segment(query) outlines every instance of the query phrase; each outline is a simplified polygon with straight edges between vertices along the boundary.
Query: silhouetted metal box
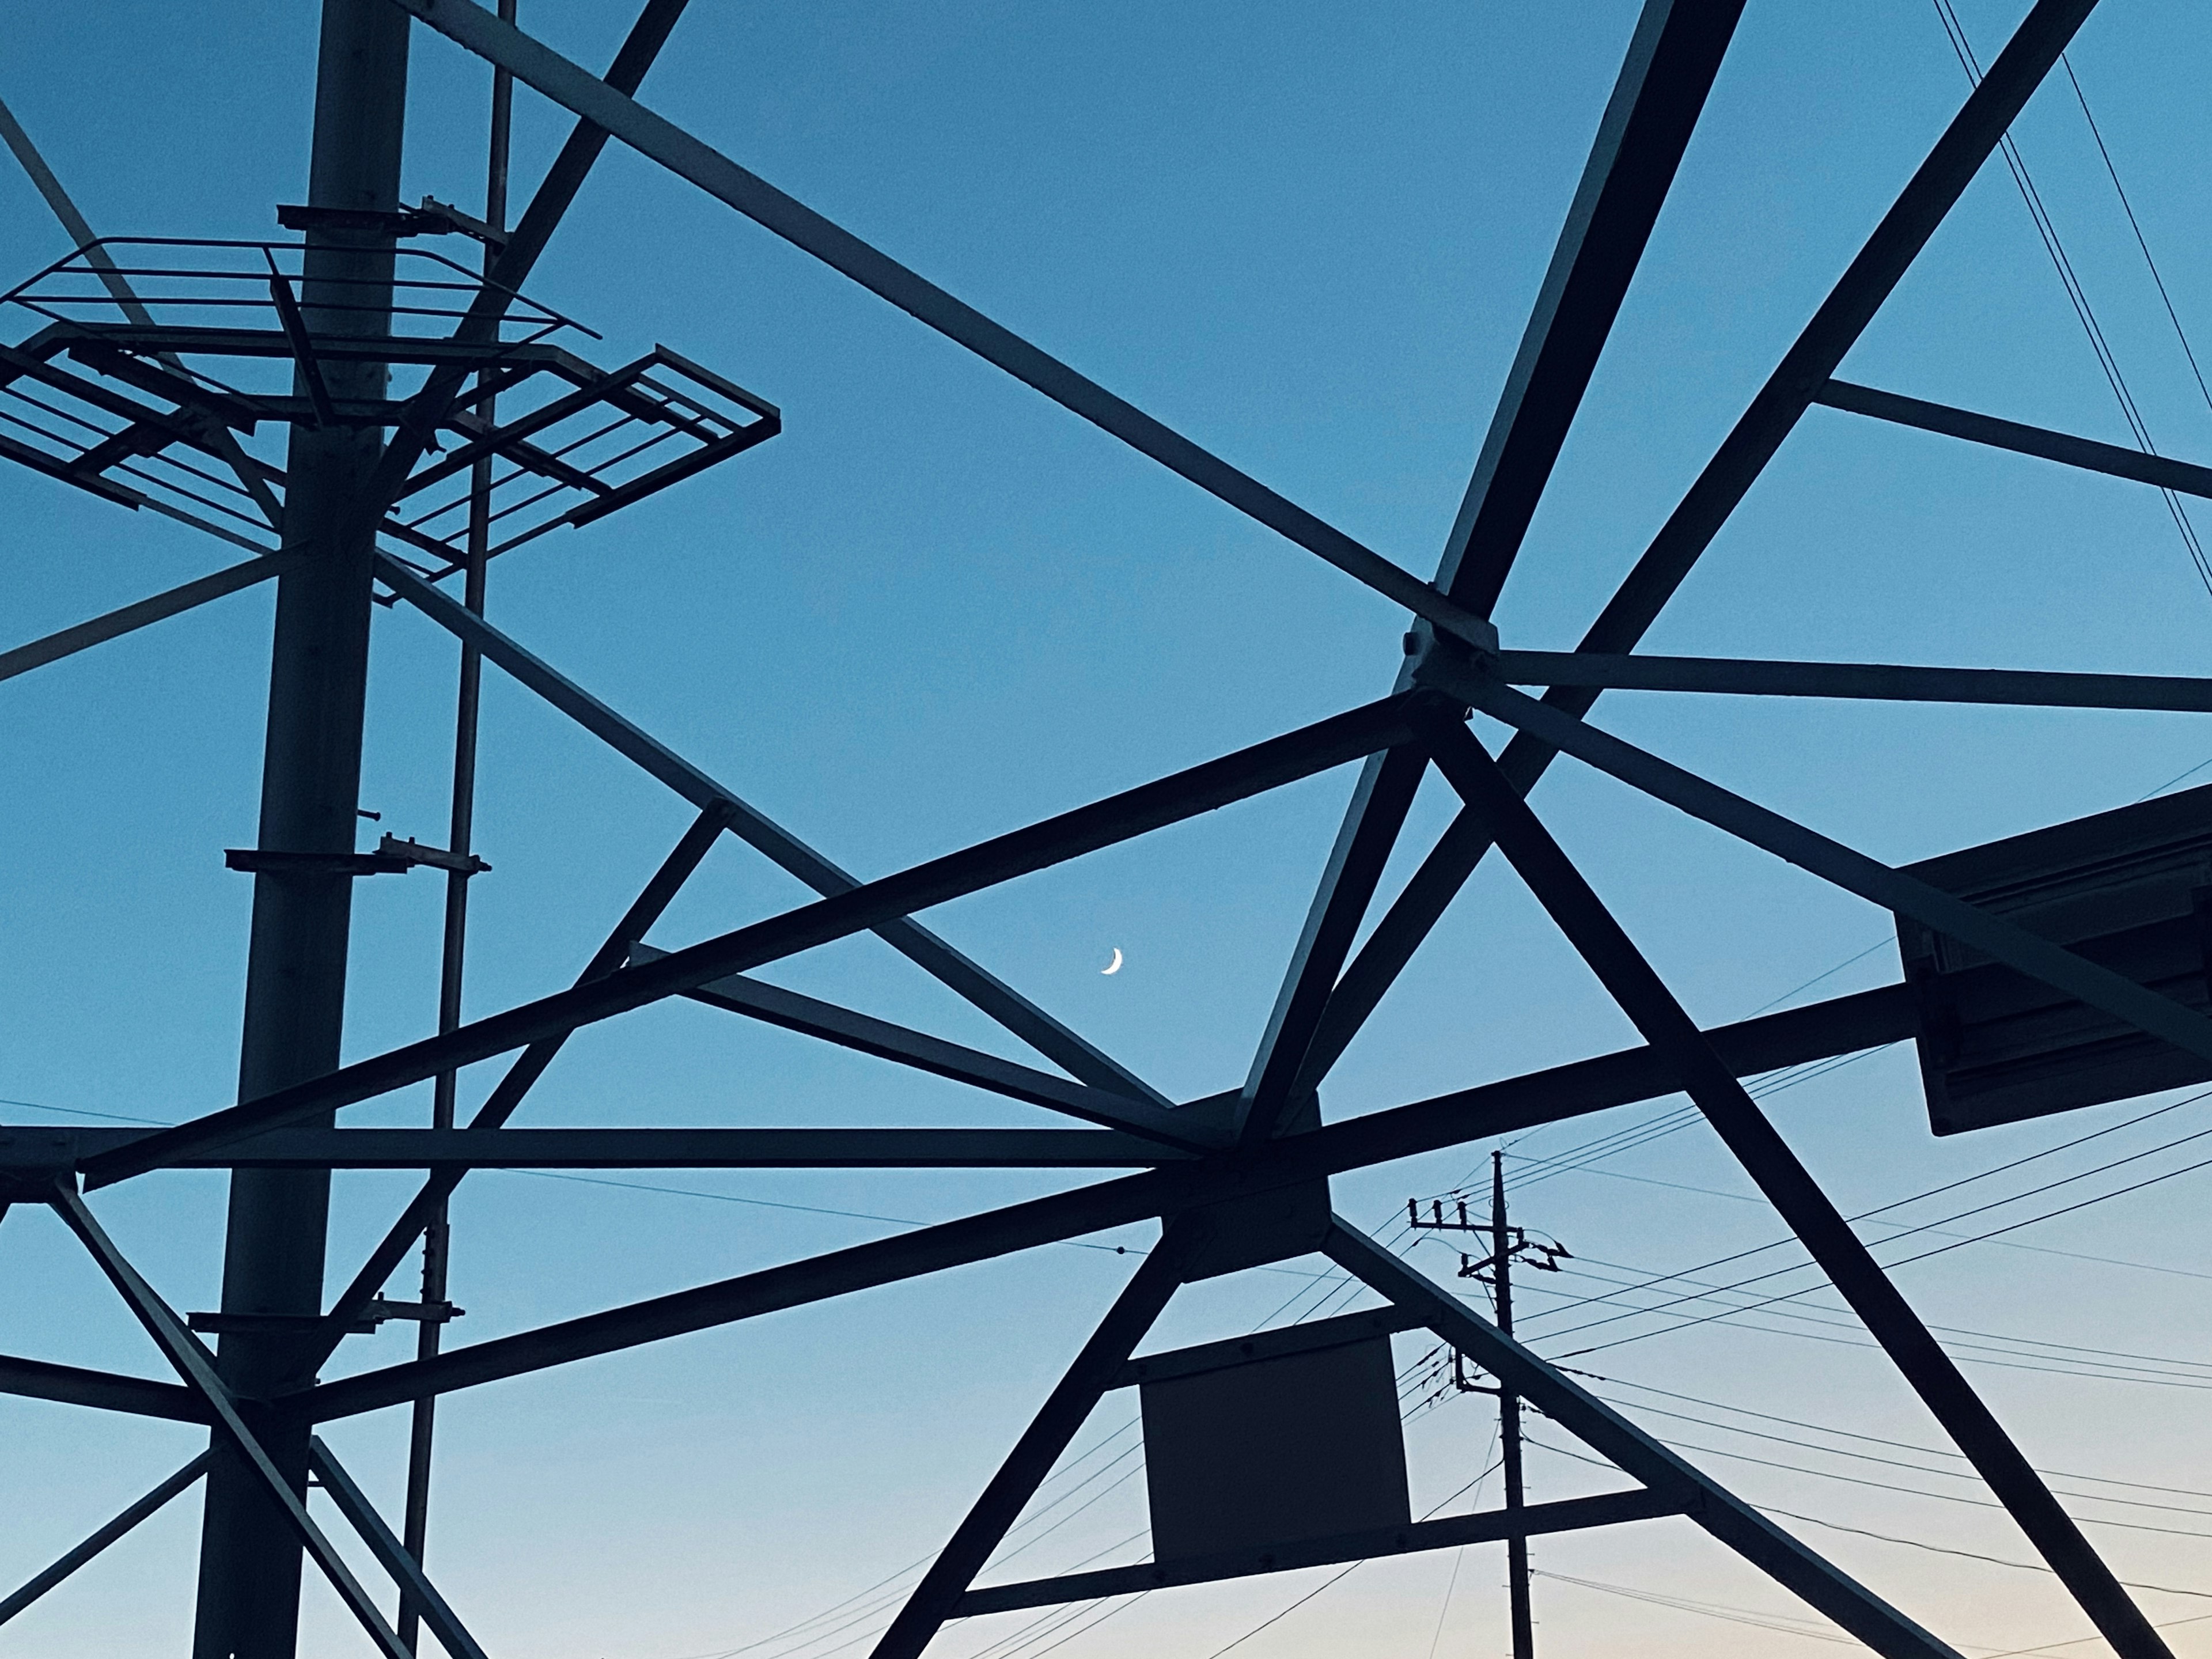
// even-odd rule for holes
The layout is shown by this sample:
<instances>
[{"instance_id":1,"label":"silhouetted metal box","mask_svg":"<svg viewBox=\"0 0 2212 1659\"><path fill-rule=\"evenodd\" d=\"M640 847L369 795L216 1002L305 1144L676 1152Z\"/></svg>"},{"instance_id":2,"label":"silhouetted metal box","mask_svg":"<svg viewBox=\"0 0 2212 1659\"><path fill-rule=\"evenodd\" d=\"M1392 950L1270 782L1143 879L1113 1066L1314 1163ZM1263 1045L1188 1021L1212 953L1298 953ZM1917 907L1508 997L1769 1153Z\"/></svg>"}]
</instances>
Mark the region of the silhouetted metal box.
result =
<instances>
[{"instance_id":1,"label":"silhouetted metal box","mask_svg":"<svg viewBox=\"0 0 2212 1659\"><path fill-rule=\"evenodd\" d=\"M1237 1360L1141 1383L1140 1397L1154 1559L1162 1562L1407 1524L1410 1511L1395 1366L1388 1335L1372 1335L1315 1350L1253 1360Z\"/></svg>"},{"instance_id":2,"label":"silhouetted metal box","mask_svg":"<svg viewBox=\"0 0 2212 1659\"><path fill-rule=\"evenodd\" d=\"M2208 904L2212 904L2212 786L2066 823L1907 866L1906 872L2199 1012L2212 1012L2207 981ZM1901 915L1897 922L1901 959L1920 1006L1919 1058L1931 1126L1948 1135L2205 1081L2212 1065Z\"/></svg>"}]
</instances>

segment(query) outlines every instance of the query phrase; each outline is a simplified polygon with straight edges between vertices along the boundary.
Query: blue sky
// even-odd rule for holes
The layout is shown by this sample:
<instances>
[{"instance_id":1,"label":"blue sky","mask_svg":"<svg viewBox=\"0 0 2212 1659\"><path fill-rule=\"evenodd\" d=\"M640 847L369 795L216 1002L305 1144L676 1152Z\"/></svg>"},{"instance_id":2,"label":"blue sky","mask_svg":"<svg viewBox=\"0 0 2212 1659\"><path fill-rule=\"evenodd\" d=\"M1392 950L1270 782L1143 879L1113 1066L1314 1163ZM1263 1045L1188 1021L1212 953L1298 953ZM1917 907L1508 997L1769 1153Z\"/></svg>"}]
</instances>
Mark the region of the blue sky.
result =
<instances>
[{"instance_id":1,"label":"blue sky","mask_svg":"<svg viewBox=\"0 0 2212 1659\"><path fill-rule=\"evenodd\" d=\"M634 155L611 150L531 285L604 335L608 363L663 341L781 406L786 430L757 451L588 529L539 541L495 568L494 620L848 868L881 873L1364 701L1388 689L1403 615ZM1426 572L1449 525L1633 21L1633 7L716 3L694 8L644 93L646 102L923 273L1407 567ZM433 1566L493 1650L643 1659L721 1654L821 1612L927 1555L969 1501L1125 1275L1145 1230L1060 1247L454 1397L442 1415ZM270 597L250 592L0 687L0 1114L20 1121L170 1120L226 1103L234 1081L249 890L220 850L249 843L259 765ZM1752 5L1499 611L1509 642L1568 647L1964 97L1965 81L1927 0ZM1651 635L1669 651L2200 673L2212 604L2153 492L1814 410ZM931 925L1179 1098L1240 1081L1332 834L1344 773L946 907ZM259 237L304 192L313 9L48 9L12 21L0 88L95 225L107 234ZM2185 717L1698 702L1618 694L1603 724L1892 860L1916 858L2136 799L2212 757L2212 733ZM472 1176L456 1208L455 1295L473 1340L1050 1188L1009 1174ZM690 811L496 673L489 676L468 1007L489 1012L565 983L685 823ZM1888 933L1886 917L1563 763L1534 799L1687 1006L1708 1022L1743 1017ZM1972 188L1844 368L1854 380L2118 441L2127 432L2024 208L1994 165ZM1324 1097L1333 1116L1619 1046L1627 1028L1508 873L1486 866L1347 1056ZM537 1123L1029 1123L1025 1109L685 1005L583 1034L532 1099ZM1937 1325L2183 1359L2205 1354L2201 1175L1906 1268L1900 1283ZM1973 1498L1972 1486L1647 1416L1750 1497L1863 1533L1805 1527L1836 1558L1971 1651L2077 1637L2048 1580L1928 1551L1925 1542L2023 1559L2027 1546L1986 1510L1741 1462L1746 1456ZM1937 1143L1907 1053L1889 1051L1777 1095L1777 1120L1848 1212L1884 1204L2094 1131L2112 1133L2009 1176L1897 1212L1909 1223L2211 1128L2203 1106L2118 1128L2161 1101ZM2118 0L2085 28L2072 58L2191 341L2212 341L2212 273L2202 241L2211 49L2186 6ZM1588 1272L1639 1276L1766 1243L1779 1231L1702 1131L1540 1181L1523 1164L1522 1213ZM2031 106L2017 135L2161 448L2212 453L2212 419L2063 79ZM1630 1382L1918 1445L1940 1434L1853 1333L1735 1322L1570 1361ZM0 475L1 646L122 603L224 562L228 551L27 473ZM2212 1462L2187 1407L2206 1372L2091 1380L2075 1358L1975 1364L1978 1382L2040 1465L2191 1491L2164 1500L2212 1512ZM20 1577L191 1453L192 1436L28 1402L0 1403L0 1578ZM1372 1565L1238 1650L1260 1656L1503 1650L1494 1551ZM441 838L454 653L420 618L380 612L363 800L401 835ZM11 1653L173 1651L189 1616L194 1503L180 1503L9 1632ZM11 1352L155 1372L158 1363L55 1224L23 1213L0 1226L0 1341ZM1069 1656L1143 1651L1203 1659L1327 1581L1325 1573L1147 1597L1092 1635L988 1621L941 1650L1009 1658L1066 1637ZM348 1054L422 1034L434 1019L439 894L428 877L363 883L357 902ZM1681 1523L1653 1522L1538 1549L1549 1571L1761 1615L1802 1610ZM1770 1653L1813 1644L1582 1585L1540 1585L1546 1653ZM404 194L477 204L488 73L441 38L417 31ZM169 1174L104 1194L101 1215L177 1305L216 1294L222 1183ZM972 1012L872 940L781 964L778 981L1009 1054ZM1301 1262L1186 1291L1156 1341L1200 1340L1309 1313L1333 1291ZM2123 1577L2212 1590L2203 1520L2106 1503L2093 1531ZM654 939L679 945L799 901L796 885L733 842L693 882ZM1141 1480L1106 1494L995 1576L1140 1559ZM1477 1473L1488 1432L1478 1401L1448 1402L1409 1424L1417 1504ZM1444 1190L1485 1147L1346 1177L1339 1207L1381 1227L1410 1194ZM0 271L12 283L66 250L25 181L0 167ZM525 26L581 63L602 64L626 9L523 0ZM333 1272L348 1271L405 1188L397 1176L348 1177L336 1206ZM339 1425L332 1438L395 1510L404 1433L398 1414ZM1976 1231L2191 1161L2185 1146L1952 1230ZM529 93L517 102L518 194L535 181L567 122ZM1660 1117L1668 1102L1527 1138L1530 1160ZM874 1627L823 1626L751 1651L817 1659ZM1960 0L1984 62L2025 8ZM1534 1468L1539 1497L1595 1489L1602 1477L1549 1452ZM1126 1451L1126 1396L1110 1398L1075 1448ZM309 1589L313 1651L357 1641L319 1587ZM1449 805L1432 781L1417 806L1409 858ZM1815 991L1882 981L1877 948ZM349 1369L401 1357L398 1331L342 1356ZM413 1091L347 1121L420 1121Z\"/></svg>"}]
</instances>

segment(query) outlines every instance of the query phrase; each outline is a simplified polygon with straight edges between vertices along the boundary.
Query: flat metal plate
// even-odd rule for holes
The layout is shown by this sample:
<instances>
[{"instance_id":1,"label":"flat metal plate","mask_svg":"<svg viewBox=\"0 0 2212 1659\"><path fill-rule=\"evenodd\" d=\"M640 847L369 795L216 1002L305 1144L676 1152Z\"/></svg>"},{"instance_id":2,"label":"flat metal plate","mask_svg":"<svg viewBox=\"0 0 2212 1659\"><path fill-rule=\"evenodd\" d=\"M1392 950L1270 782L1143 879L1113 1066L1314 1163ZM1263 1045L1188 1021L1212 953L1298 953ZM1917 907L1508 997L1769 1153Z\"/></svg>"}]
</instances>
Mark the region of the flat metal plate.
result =
<instances>
[{"instance_id":1,"label":"flat metal plate","mask_svg":"<svg viewBox=\"0 0 2212 1659\"><path fill-rule=\"evenodd\" d=\"M2212 933L2212 787L2085 817L1905 867L1911 873L2200 1012L2212 1012L2206 976L2206 945ZM1920 1006L1918 1050L1931 1127L1946 1135L2085 1107L2206 1080L2212 1066L1906 918L1897 926L1903 966Z\"/></svg>"},{"instance_id":2,"label":"flat metal plate","mask_svg":"<svg viewBox=\"0 0 2212 1659\"><path fill-rule=\"evenodd\" d=\"M1407 1524L1411 1514L1395 1369L1387 1334L1326 1348L1240 1364L1141 1384L1140 1395L1154 1559L1163 1562Z\"/></svg>"}]
</instances>

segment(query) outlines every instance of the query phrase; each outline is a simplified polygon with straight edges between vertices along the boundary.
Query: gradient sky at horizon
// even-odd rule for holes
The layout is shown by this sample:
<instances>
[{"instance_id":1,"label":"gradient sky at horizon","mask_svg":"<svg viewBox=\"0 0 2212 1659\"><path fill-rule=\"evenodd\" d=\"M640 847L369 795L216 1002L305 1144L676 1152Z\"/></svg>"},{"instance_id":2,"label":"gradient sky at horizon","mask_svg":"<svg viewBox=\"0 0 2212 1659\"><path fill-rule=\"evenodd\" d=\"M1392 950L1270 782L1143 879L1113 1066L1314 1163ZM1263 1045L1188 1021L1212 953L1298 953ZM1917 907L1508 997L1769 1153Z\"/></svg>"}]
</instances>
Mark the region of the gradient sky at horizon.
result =
<instances>
[{"instance_id":1,"label":"gradient sky at horizon","mask_svg":"<svg viewBox=\"0 0 2212 1659\"><path fill-rule=\"evenodd\" d=\"M665 343L780 404L785 434L597 526L545 538L494 570L495 621L850 869L883 873L1378 696L1405 619L1384 602L614 146L530 285L606 336L600 361ZM1634 21L1630 0L1357 8L700 0L643 93L645 102L1406 567L1426 571L1447 530ZM966 1506L1127 1274L1135 1228L452 1396L441 1412L432 1569L493 1653L653 1659L860 1654L885 1612L866 1591L927 1556ZM2183 1094L1936 1141L1909 1052L1885 1050L1774 1094L1772 1110L1847 1214L2107 1133L1867 1225L1914 1254L2156 1176L2170 1177L1904 1270L1900 1279L2154 1618L2186 1621L2212 1596L2212 1458L2188 1395L2212 1386L2211 1107ZM250 592L0 687L0 1120L173 1120L228 1103L249 885L221 860L253 835L270 597ZM1509 1149L1531 1229L1567 1243L1572 1270L1524 1302L1543 1350L1856 1574L1977 1656L2078 1638L2085 1622L1829 1294L1670 1333L1709 1304L1567 1334L1610 1310L1577 1304L1771 1243L1779 1228L1710 1136L1691 1126L1599 1163L1571 1150L1643 1123L1667 1129L1679 1100L1522 1136ZM1566 649L1626 570L1944 125L1966 90L1930 0L1753 1L1498 615L1509 642ZM1658 625L1650 648L1713 653L2201 673L2212 600L2152 491L1814 410ZM1350 785L1341 771L977 896L929 918L963 948L1179 1099L1240 1082ZM12 16L0 89L96 228L111 235L271 236L304 189L315 9L256 0L217 9L119 0ZM1862 848L1900 862L2142 798L2212 757L2212 731L2187 716L1758 702L1609 694L1601 723ZM456 1206L455 1340L471 1341L1074 1183L1013 1172L472 1176ZM1887 917L1607 781L1562 766L1536 806L1701 1020L1881 982L1896 972ZM471 1013L562 986L689 819L690 811L495 673L489 674ZM1845 366L1855 380L2127 442L2126 428L2012 181L1988 166ZM1330 1080L1333 1117L1622 1046L1632 1032L1507 872L1486 864ZM954 1627L933 1649L954 1659L1504 1652L1494 1547L1144 1597L1089 1631L1033 1614ZM686 1005L581 1033L532 1099L531 1123L1026 1123L1043 1115ZM2212 255L2203 237L2212 31L2172 0L2107 0L2070 57L2199 362L2212 343ZM1547 1659L1764 1654L1820 1645L1779 1589L1678 1521L1544 1541L1535 1550ZM2169 453L2212 456L2212 418L2063 75L2015 134L2152 434ZM0 472L0 648L226 562L228 550L21 471ZM196 1448L182 1427L0 1400L0 1583L19 1581ZM197 1499L182 1500L0 1635L0 1654L173 1653L186 1638ZM429 625L379 612L363 800L381 828L442 839L453 653ZM158 1375L159 1361L48 1218L17 1211L0 1226L0 1349ZM1110 1396L988 1577L1142 1558L1143 1482ZM378 1052L431 1029L440 890L428 877L362 884L356 907L347 1054ZM480 198L488 70L428 31L414 40L404 195ZM125 1249L180 1307L213 1305L222 1178L183 1173L95 1200ZM1018 1055L987 1022L872 940L776 965L779 982ZM1194 1285L1152 1346L1352 1306L1314 1261ZM800 898L796 884L726 842L653 936L678 945ZM1417 1510L1457 1494L1484 1468L1489 1425L1478 1398L1419 1408L1408 1422ZM1405 1201L1486 1170L1486 1144L1334 1183L1338 1207L1386 1233ZM0 166L0 284L67 251L20 173ZM524 24L587 65L604 64L631 8L521 0ZM404 1413L332 1425L330 1438L389 1514L404 1466ZM385 1224L406 1179L339 1183L332 1273ZM517 201L568 127L542 99L517 94ZM362 1650L339 1608L310 1583L303 1654ZM1606 1477L1552 1450L1534 1455L1538 1498L1601 1489ZM1957 0L1984 63L2024 0ZM1393 884L1450 812L1431 779ZM351 1370L403 1357L397 1327L343 1352ZM348 1115L414 1123L417 1089ZM2176 1626L2179 1655L2212 1654L2212 1622ZM1798 1259L1784 1250L1714 1270L1723 1283Z\"/></svg>"}]
</instances>

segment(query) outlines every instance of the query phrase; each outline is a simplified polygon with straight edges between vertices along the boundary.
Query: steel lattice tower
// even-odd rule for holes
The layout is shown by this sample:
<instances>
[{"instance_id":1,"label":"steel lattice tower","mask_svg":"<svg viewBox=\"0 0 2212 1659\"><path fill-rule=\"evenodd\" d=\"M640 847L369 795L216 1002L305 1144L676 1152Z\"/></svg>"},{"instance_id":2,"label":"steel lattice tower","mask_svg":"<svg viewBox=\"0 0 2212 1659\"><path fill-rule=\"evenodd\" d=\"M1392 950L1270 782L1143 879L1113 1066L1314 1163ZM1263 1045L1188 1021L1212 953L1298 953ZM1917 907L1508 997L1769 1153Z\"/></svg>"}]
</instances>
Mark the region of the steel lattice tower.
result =
<instances>
[{"instance_id":1,"label":"steel lattice tower","mask_svg":"<svg viewBox=\"0 0 2212 1659\"><path fill-rule=\"evenodd\" d=\"M0 1129L0 1201L58 1212L176 1370L174 1384L0 1356L0 1390L208 1425L210 1449L0 1606L2 1620L204 1476L197 1655L291 1659L303 1559L330 1578L380 1652L410 1652L418 1619L449 1654L483 1651L420 1566L430 1402L446 1393L1130 1223L1158 1221L1161 1236L874 1649L878 1659L918 1655L949 1619L1318 1564L1666 1516L1686 1517L1884 1656L1953 1656L1953 1650L1330 1210L1330 1176L1639 1100L1686 1092L2116 1652L2164 1659L2166 1645L1740 1081L1761 1071L1916 1038L1936 1099L1968 1100L1955 1059L1983 996L2034 992L2128 1048L2130 1081L2212 1075L2204 965L2163 978L2079 933L2057 939L1963 871L1891 868L1615 737L1586 720L1603 689L2212 712L2212 680L1641 655L1638 642L1808 410L1818 404L2199 495L2203 469L1838 381L1836 371L2093 9L2094 0L2038 0L1572 653L1509 649L1490 621L1736 28L1743 0L1647 0L1436 575L1425 580L1307 512L771 185L635 100L684 5L650 0L605 76L591 75L472 0L325 0L308 201L283 210L295 242L150 245L95 240L12 120L5 132L80 246L0 301L34 331L0 349L0 384L78 400L99 436L60 449L0 439L0 456L110 499L185 518L251 550L232 568L0 655L3 679L264 580L278 585L258 839L230 856L256 883L238 1103L161 1131ZM851 876L483 618L483 562L532 534L604 515L776 435L775 407L672 352L605 371L568 349L565 320L520 290L595 158L623 143L1410 613L1392 689L1366 705L875 880ZM451 845L356 847L368 617L374 602L406 604L690 803L698 817L566 991L465 1022L454 992L438 1034L348 1065L338 1063L352 882L418 864L470 876L462 768ZM978 1588L976 1575L1105 1389L1326 1358L1425 1328L1623 1472L1632 1484L1595 1498L1170 1552L1143 1565ZM1356 766L1349 807L1243 1085L1193 1101L1170 1099L915 920L933 907L1335 768ZM505 1337L441 1348L441 1279L415 1304L384 1293L470 1168L997 1168L1128 1170L1041 1198ZM1908 981L1711 1030L1694 1024L1526 801L1563 755L1890 910L1927 948ZM573 1030L679 995L989 1091L1086 1126L1009 1129L533 1129L507 1125ZM1456 892L1495 848L1640 1032L1642 1046L1364 1115L1327 1121L1320 1085ZM398 198L410 34L442 37L575 115L574 133L514 226ZM750 978L752 969L860 933L875 933L1057 1068L1014 1063ZM209 1166L233 1171L221 1310L187 1316L165 1304L100 1226L98 1188ZM1132 1356L1180 1285L1318 1250L1384 1298L1388 1308L1166 1355ZM641 940L723 836L743 841L814 890L813 902L669 953ZM398 1535L315 1435L318 1424L402 1405L416 1410L418 1474ZM325 1221L334 1169L422 1170L423 1186L334 1297L325 1287ZM2092 854L2200 858L2212 804L2181 796L2147 817L2093 818L2038 852L2063 876ZM1431 766L1463 808L1377 918L1382 871ZM425 1326L416 1360L322 1381L347 1332L398 1316ZM392 1622L305 1507L312 1475L393 1582L403 1613ZM440 1119L426 1129L348 1129L343 1109L441 1079ZM652 439L603 462L554 441L562 421L603 418ZM2014 1116L2111 1097L2112 1078L2027 1079ZM458 1068L507 1056L507 1070L470 1121L452 1117ZM459 234L483 245L480 272L414 248L410 238ZM496 491L516 482L556 504L518 520ZM1468 726L1478 712L1516 733L1494 757Z\"/></svg>"}]
</instances>

